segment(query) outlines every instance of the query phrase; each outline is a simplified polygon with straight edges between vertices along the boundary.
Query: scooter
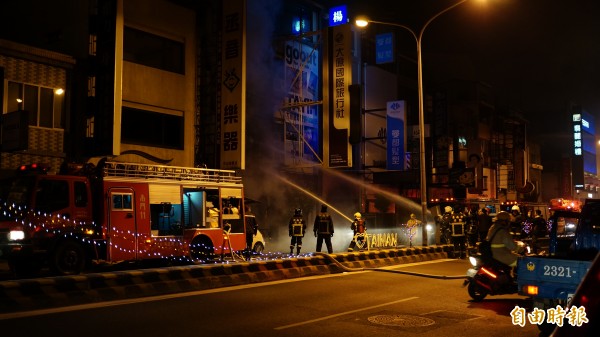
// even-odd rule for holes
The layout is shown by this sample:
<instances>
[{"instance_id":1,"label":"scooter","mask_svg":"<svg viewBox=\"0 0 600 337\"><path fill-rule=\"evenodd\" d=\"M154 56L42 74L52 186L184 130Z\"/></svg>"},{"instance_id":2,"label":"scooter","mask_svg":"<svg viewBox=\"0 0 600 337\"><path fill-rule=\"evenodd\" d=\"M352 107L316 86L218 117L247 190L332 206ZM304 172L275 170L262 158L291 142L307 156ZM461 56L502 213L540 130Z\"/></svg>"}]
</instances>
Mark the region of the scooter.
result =
<instances>
[{"instance_id":1,"label":"scooter","mask_svg":"<svg viewBox=\"0 0 600 337\"><path fill-rule=\"evenodd\" d=\"M496 295L513 294L517 293L518 288L516 282L511 275L511 268L493 259L484 262L481 255L469 256L469 260L474 267L468 269L465 281L463 283L463 287L467 286L468 293L474 301L481 301L488 295Z\"/></svg>"},{"instance_id":2,"label":"scooter","mask_svg":"<svg viewBox=\"0 0 600 337\"><path fill-rule=\"evenodd\" d=\"M484 259L481 254L477 254L469 256L469 260L473 267L468 269L465 281L463 283L463 287L468 286L467 290L469 294L474 301L481 301L488 295L497 295L514 294L518 292L518 287L515 279L511 275L512 268L490 257ZM522 255L531 254L531 247L521 241L517 241L517 253Z\"/></svg>"}]
</instances>

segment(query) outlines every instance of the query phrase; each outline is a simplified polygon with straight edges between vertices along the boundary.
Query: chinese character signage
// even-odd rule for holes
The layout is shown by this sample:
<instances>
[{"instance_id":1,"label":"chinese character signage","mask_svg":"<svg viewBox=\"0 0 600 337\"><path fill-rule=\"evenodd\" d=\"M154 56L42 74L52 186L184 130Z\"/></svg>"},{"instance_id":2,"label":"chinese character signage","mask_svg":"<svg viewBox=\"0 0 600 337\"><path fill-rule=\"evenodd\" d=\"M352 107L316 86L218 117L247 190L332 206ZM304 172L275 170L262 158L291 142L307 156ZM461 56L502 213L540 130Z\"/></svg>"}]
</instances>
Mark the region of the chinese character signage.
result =
<instances>
[{"instance_id":1,"label":"chinese character signage","mask_svg":"<svg viewBox=\"0 0 600 337\"><path fill-rule=\"evenodd\" d=\"M390 63L394 61L393 48L393 33L386 33L384 34L380 34L376 35L376 63L379 64Z\"/></svg>"},{"instance_id":2,"label":"chinese character signage","mask_svg":"<svg viewBox=\"0 0 600 337\"><path fill-rule=\"evenodd\" d=\"M222 50L222 67L221 78L222 86L221 91L222 95L221 106L221 120L220 169L245 169L245 123L246 73L245 22L246 18L245 11L245 0L228 0L223 3L223 12L222 23L223 27Z\"/></svg>"},{"instance_id":3,"label":"chinese character signage","mask_svg":"<svg viewBox=\"0 0 600 337\"><path fill-rule=\"evenodd\" d=\"M349 140L350 114L350 96L348 90L352 80L352 37L351 25L347 24L338 26L332 27L330 31L329 70L329 112L326 125L328 130L327 136L329 140L325 142L326 157L329 167L347 167L352 166L351 147Z\"/></svg>"},{"instance_id":4,"label":"chinese character signage","mask_svg":"<svg viewBox=\"0 0 600 337\"><path fill-rule=\"evenodd\" d=\"M343 6L332 7L329 12L329 26L331 27L347 23L348 22L347 13L347 6L345 5L341 5Z\"/></svg>"},{"instance_id":5,"label":"chinese character signage","mask_svg":"<svg viewBox=\"0 0 600 337\"><path fill-rule=\"evenodd\" d=\"M387 156L386 161L388 170L403 170L405 167L405 124L406 106L405 101L393 101L387 103L387 132L386 136L387 140Z\"/></svg>"}]
</instances>

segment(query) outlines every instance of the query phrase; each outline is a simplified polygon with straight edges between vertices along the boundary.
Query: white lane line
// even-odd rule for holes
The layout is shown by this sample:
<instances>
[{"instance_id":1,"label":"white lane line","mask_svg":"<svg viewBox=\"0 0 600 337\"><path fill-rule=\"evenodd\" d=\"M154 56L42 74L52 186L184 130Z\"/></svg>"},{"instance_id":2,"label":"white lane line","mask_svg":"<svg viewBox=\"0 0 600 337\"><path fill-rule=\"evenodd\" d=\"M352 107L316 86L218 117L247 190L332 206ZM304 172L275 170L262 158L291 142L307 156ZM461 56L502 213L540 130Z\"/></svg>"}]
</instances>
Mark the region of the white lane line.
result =
<instances>
[{"instance_id":1,"label":"white lane line","mask_svg":"<svg viewBox=\"0 0 600 337\"><path fill-rule=\"evenodd\" d=\"M278 327L274 328L276 330L281 330L299 326L313 323L325 320L358 312L363 311L369 310L398 303L405 302L411 300L417 299L420 297L411 297L403 299L372 306L344 312L315 319Z\"/></svg>"},{"instance_id":2,"label":"white lane line","mask_svg":"<svg viewBox=\"0 0 600 337\"><path fill-rule=\"evenodd\" d=\"M141 303L179 298L224 292L253 288L285 283L307 281L321 278L340 277L348 275L350 273L344 272L337 274L318 275L307 277L266 282L259 283L218 288L189 292L164 295L139 298L103 302L44 309L0 314L0 321L10 319L29 317L83 310L124 305ZM391 269L407 267L426 264L446 262L455 260L453 259L440 259L436 260L426 261L391 266L381 267L381 269ZM360 272L351 272L354 274L358 273L371 272L369 271L364 271Z\"/></svg>"},{"instance_id":3,"label":"white lane line","mask_svg":"<svg viewBox=\"0 0 600 337\"><path fill-rule=\"evenodd\" d=\"M340 277L348 276L344 273L337 274L319 275L299 278L274 281L218 288L188 292L171 294L129 299L109 301L96 303L84 304L53 308L0 314L0 321L10 319L38 316L56 313L60 313L83 310L133 304L180 298L195 296L253 288L293 282L298 282L323 278Z\"/></svg>"}]
</instances>

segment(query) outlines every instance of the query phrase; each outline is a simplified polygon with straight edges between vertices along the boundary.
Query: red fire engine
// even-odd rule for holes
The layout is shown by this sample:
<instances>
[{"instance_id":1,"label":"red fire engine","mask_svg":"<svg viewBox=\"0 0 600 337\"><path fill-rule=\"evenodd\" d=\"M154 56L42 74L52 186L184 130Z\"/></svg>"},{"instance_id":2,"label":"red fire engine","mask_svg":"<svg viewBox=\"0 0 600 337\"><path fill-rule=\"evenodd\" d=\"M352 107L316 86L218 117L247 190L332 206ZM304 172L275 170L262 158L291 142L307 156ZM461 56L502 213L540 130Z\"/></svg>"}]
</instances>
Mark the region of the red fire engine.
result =
<instances>
[{"instance_id":1,"label":"red fire engine","mask_svg":"<svg viewBox=\"0 0 600 337\"><path fill-rule=\"evenodd\" d=\"M78 274L93 263L111 263L157 259L204 261L212 259L216 254L236 256L245 247L244 204L242 180L233 171L105 161L101 160L97 165L87 164L80 170L66 174L48 175L42 167L33 165L21 167L18 175L0 184L0 257L8 259L12 269L23 274L36 272L45 265L57 274Z\"/></svg>"}]
</instances>

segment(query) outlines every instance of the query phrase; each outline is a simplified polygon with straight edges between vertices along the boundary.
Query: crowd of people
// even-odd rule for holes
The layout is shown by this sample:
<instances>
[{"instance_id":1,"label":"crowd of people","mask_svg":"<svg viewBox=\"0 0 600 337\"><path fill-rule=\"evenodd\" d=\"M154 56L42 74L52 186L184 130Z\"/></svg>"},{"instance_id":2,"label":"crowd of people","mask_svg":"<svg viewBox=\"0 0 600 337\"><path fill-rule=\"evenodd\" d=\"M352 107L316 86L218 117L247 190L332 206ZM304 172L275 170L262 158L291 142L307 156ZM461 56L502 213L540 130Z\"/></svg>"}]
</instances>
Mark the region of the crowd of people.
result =
<instances>
[{"instance_id":1,"label":"crowd of people","mask_svg":"<svg viewBox=\"0 0 600 337\"><path fill-rule=\"evenodd\" d=\"M522 214L519 206L515 205L511 207L510 212L506 211L501 211L497 213L495 218L492 217L488 208L467 208L461 209L458 207L455 209L449 205L444 208L444 213L437 218L436 221L440 229L440 235L441 243L446 244L453 244L455 254L460 258L465 258L467 254L467 247L476 247L477 243L490 238L490 234L496 231L496 224L506 226L506 237L510 237L513 241L527 238L531 238L531 247L534 253L540 250L540 238L547 236L547 222L544 218L540 209L532 210L527 211L527 214ZM496 239L502 240L503 234ZM505 243L507 247L513 245Z\"/></svg>"},{"instance_id":2,"label":"crowd of people","mask_svg":"<svg viewBox=\"0 0 600 337\"><path fill-rule=\"evenodd\" d=\"M540 210L529 210L526 215L522 214L519 206L514 205L509 212L505 211L498 212L493 219L489 208L465 208L446 206L443 214L437 217L436 222L440 230L440 240L442 244L453 244L455 256L459 258L466 258L468 247L476 247L477 243L486 240L491 242L493 250L498 260L510 266L516 263L516 255L512 252L516 249L515 240L527 237L531 238L531 246L534 252L540 251L539 239L547 235L547 223ZM316 240L316 252L321 252L324 243L326 250L329 254L333 253L332 238L335 232L332 218L328 211L327 205L322 205L320 211L315 217L312 230ZM305 234L307 230L307 222L304 218L302 209L296 208L288 223L290 240L289 255L300 255ZM356 212L350 226L352 233L352 238L348 248L349 252L368 249L368 238L366 221L360 212ZM248 245L247 249L251 250L252 235L256 233L258 225L248 206L247 212L251 214L247 219ZM409 235L416 232L422 222L411 213L406 225L409 231Z\"/></svg>"}]
</instances>

